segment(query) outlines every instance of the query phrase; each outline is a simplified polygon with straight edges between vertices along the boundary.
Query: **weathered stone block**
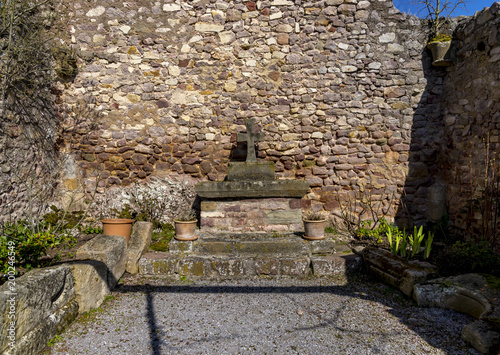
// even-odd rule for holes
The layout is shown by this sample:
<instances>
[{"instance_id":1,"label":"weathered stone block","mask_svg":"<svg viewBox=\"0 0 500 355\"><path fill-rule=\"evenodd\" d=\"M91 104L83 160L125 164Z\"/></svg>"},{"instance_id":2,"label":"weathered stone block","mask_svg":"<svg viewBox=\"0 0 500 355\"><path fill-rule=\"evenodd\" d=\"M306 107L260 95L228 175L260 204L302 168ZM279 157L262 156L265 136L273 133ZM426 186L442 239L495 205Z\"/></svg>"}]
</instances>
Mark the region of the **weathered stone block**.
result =
<instances>
[{"instance_id":1,"label":"weathered stone block","mask_svg":"<svg viewBox=\"0 0 500 355\"><path fill-rule=\"evenodd\" d=\"M82 261L77 261L68 264L74 279L74 287L77 301L79 307L78 312L81 313L87 312L100 306L104 300L105 296L110 292L107 281L107 266L103 262L94 260L86 260Z\"/></svg>"},{"instance_id":2,"label":"weathered stone block","mask_svg":"<svg viewBox=\"0 0 500 355\"><path fill-rule=\"evenodd\" d=\"M255 271L257 275L278 275L280 269L279 260L275 258L257 258L259 259L255 259Z\"/></svg>"},{"instance_id":3,"label":"weathered stone block","mask_svg":"<svg viewBox=\"0 0 500 355\"><path fill-rule=\"evenodd\" d=\"M162 276L174 275L177 271L179 256L173 255L169 253L146 253L139 261L139 272L141 275L158 276Z\"/></svg>"},{"instance_id":4,"label":"weathered stone block","mask_svg":"<svg viewBox=\"0 0 500 355\"><path fill-rule=\"evenodd\" d=\"M216 276L227 277L232 277L251 276L247 274L247 270L245 269L245 265L244 260L240 259L232 260L221 259L219 260L213 260L211 263L212 269L216 272Z\"/></svg>"},{"instance_id":5,"label":"weathered stone block","mask_svg":"<svg viewBox=\"0 0 500 355\"><path fill-rule=\"evenodd\" d=\"M133 228L129 242L129 245L127 251L126 271L131 274L136 274L139 270L138 266L138 262L140 258L146 251L151 243L152 234L153 230L153 224L150 222L139 221L141 222L135 222Z\"/></svg>"},{"instance_id":6,"label":"weathered stone block","mask_svg":"<svg viewBox=\"0 0 500 355\"><path fill-rule=\"evenodd\" d=\"M193 276L198 277L205 276L211 274L207 270L208 265L206 265L206 260L201 258L193 257L186 257L179 260L178 268L177 273L182 276Z\"/></svg>"},{"instance_id":7,"label":"weathered stone block","mask_svg":"<svg viewBox=\"0 0 500 355\"><path fill-rule=\"evenodd\" d=\"M367 247L362 252L363 258L368 271L382 279L385 282L398 288L409 297L413 292L413 286L418 283L422 283L437 276L436 268L426 267L409 262L405 259L401 258L386 250L372 247Z\"/></svg>"},{"instance_id":8,"label":"weathered stone block","mask_svg":"<svg viewBox=\"0 0 500 355\"><path fill-rule=\"evenodd\" d=\"M309 272L309 268L310 262L309 258L295 258L291 259L280 259L280 273L283 275L297 276L300 275L307 275Z\"/></svg>"},{"instance_id":9,"label":"weathered stone block","mask_svg":"<svg viewBox=\"0 0 500 355\"><path fill-rule=\"evenodd\" d=\"M356 255L352 254L347 254L345 255L335 255L320 257L313 257L311 260L312 266L312 270L314 275L342 275L353 272L359 271L362 266L362 258Z\"/></svg>"},{"instance_id":10,"label":"weathered stone block","mask_svg":"<svg viewBox=\"0 0 500 355\"><path fill-rule=\"evenodd\" d=\"M274 163L271 161L258 161L254 162L233 162L229 163L228 168L227 181L237 181L252 180L256 181L271 180L275 180L275 176Z\"/></svg>"},{"instance_id":11,"label":"weathered stone block","mask_svg":"<svg viewBox=\"0 0 500 355\"><path fill-rule=\"evenodd\" d=\"M108 270L107 281L111 290L114 287L125 271L127 258L126 253L126 239L120 236L115 236L99 235L88 242L78 249L76 253L76 258L80 260L95 260L103 262L107 266Z\"/></svg>"},{"instance_id":12,"label":"weathered stone block","mask_svg":"<svg viewBox=\"0 0 500 355\"><path fill-rule=\"evenodd\" d=\"M498 353L498 350L500 350L500 334L497 332L492 330L490 326L486 322L480 321L476 321L465 326L462 331L462 338L468 343L481 353L486 354L491 354Z\"/></svg>"},{"instance_id":13,"label":"weathered stone block","mask_svg":"<svg viewBox=\"0 0 500 355\"><path fill-rule=\"evenodd\" d=\"M16 280L15 289L16 295L11 294L8 282L0 287L0 331L4 340L8 340L10 323L9 312L13 312L16 321L15 328L15 342L16 346L13 350L6 341L1 340L0 349L2 354L36 354L40 352L48 341L71 323L78 313L78 305L75 300L75 292L73 286L73 280L70 269L66 264L55 267L37 269L30 272Z\"/></svg>"}]
</instances>

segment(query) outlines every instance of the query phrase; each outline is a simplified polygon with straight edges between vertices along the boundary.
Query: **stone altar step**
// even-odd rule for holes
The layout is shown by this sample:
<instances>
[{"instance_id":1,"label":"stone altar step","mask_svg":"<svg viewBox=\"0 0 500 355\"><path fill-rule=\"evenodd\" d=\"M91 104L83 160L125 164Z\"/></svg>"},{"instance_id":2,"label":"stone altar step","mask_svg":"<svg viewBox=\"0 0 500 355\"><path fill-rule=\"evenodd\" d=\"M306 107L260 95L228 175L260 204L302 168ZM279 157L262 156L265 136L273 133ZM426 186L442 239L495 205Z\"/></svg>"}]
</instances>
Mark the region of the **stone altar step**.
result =
<instances>
[{"instance_id":1,"label":"stone altar step","mask_svg":"<svg viewBox=\"0 0 500 355\"><path fill-rule=\"evenodd\" d=\"M276 237L252 234L235 236L228 234L208 235L201 235L197 241L189 242L171 240L169 253L150 252L144 255L139 262L139 273L146 276L169 277L182 277L211 279L228 278L239 278L259 276L296 276L319 275L342 275L346 273L358 271L362 266L362 258L352 253L348 247L338 243L330 237L320 241L307 241L297 236L286 236Z\"/></svg>"}]
</instances>

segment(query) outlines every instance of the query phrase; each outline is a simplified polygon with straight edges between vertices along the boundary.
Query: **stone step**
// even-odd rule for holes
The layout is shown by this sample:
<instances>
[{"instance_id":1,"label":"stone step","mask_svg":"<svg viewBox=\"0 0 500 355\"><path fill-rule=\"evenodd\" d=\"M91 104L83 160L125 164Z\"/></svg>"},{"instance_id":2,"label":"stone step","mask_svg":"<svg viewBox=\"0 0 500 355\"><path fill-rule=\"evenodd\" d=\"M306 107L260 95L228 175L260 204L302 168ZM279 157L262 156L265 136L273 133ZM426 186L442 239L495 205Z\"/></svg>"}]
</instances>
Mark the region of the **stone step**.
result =
<instances>
[{"instance_id":1,"label":"stone step","mask_svg":"<svg viewBox=\"0 0 500 355\"><path fill-rule=\"evenodd\" d=\"M268 257L264 256L254 257L242 257L213 255L207 256L191 255L176 253L156 253L146 253L139 261L139 273L145 276L168 277L183 277L209 279L254 277L259 276L297 276L320 275L343 275L347 273L360 271L362 265L362 258L352 253L333 254L326 256L294 256Z\"/></svg>"},{"instance_id":2,"label":"stone step","mask_svg":"<svg viewBox=\"0 0 500 355\"><path fill-rule=\"evenodd\" d=\"M350 252L348 247L337 242L330 236L323 240L313 241L306 240L296 235L274 235L253 233L233 235L235 234L208 234L200 233L199 238L195 241L181 241L173 239L169 245L171 254L186 254L202 256L253 257L299 257L297 256L309 257L313 255L330 255L347 251Z\"/></svg>"}]
</instances>

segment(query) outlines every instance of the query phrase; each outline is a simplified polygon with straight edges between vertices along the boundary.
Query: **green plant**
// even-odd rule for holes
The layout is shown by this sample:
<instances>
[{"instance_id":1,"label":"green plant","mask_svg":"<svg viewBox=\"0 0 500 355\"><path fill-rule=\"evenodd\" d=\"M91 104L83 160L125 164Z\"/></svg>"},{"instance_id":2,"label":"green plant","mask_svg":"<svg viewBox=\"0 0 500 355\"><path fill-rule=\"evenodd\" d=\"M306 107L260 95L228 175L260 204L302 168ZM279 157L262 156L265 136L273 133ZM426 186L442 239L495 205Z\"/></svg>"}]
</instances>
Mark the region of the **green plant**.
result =
<instances>
[{"instance_id":1,"label":"green plant","mask_svg":"<svg viewBox=\"0 0 500 355\"><path fill-rule=\"evenodd\" d=\"M424 259L428 259L430 255L431 250L433 241L434 239L434 235L432 232L428 232L428 234L427 238L425 242L425 245L423 257Z\"/></svg>"},{"instance_id":2,"label":"green plant","mask_svg":"<svg viewBox=\"0 0 500 355\"><path fill-rule=\"evenodd\" d=\"M180 221L195 221L196 219L196 213L194 210L190 209L185 209L187 210L182 210L175 219L175 220Z\"/></svg>"},{"instance_id":3,"label":"green plant","mask_svg":"<svg viewBox=\"0 0 500 355\"><path fill-rule=\"evenodd\" d=\"M332 226L329 226L325 227L325 233L332 234L337 234L338 232L336 228Z\"/></svg>"},{"instance_id":4,"label":"green plant","mask_svg":"<svg viewBox=\"0 0 500 355\"><path fill-rule=\"evenodd\" d=\"M413 234L408 235L408 238L410 243L411 251L410 256L411 258L415 256L420 250L420 247L425 235L423 231L423 226L421 226L418 230L416 226L414 226Z\"/></svg>"},{"instance_id":5,"label":"green plant","mask_svg":"<svg viewBox=\"0 0 500 355\"><path fill-rule=\"evenodd\" d=\"M309 221L319 221L326 220L326 218L323 212L321 211L316 212L316 211L309 210L305 212L303 219Z\"/></svg>"},{"instance_id":6,"label":"green plant","mask_svg":"<svg viewBox=\"0 0 500 355\"><path fill-rule=\"evenodd\" d=\"M476 272L481 272L491 274L495 276L500 276L500 255L490 248L488 241L459 241L441 251L436 259L441 274L448 275Z\"/></svg>"},{"instance_id":7,"label":"green plant","mask_svg":"<svg viewBox=\"0 0 500 355\"><path fill-rule=\"evenodd\" d=\"M46 345L50 347L54 345L58 342L63 340L63 337L59 335L55 335L54 338L53 338L47 343L48 344Z\"/></svg>"},{"instance_id":8,"label":"green plant","mask_svg":"<svg viewBox=\"0 0 500 355\"><path fill-rule=\"evenodd\" d=\"M155 251L162 252L169 252L169 244L171 240L175 234L175 230L173 226L167 223L162 225L162 228L153 230L152 241L150 249Z\"/></svg>"},{"instance_id":9,"label":"green plant","mask_svg":"<svg viewBox=\"0 0 500 355\"><path fill-rule=\"evenodd\" d=\"M92 225L87 225L89 226L83 227L80 230L81 233L86 234L101 234L103 233L103 229L100 227Z\"/></svg>"},{"instance_id":10,"label":"green plant","mask_svg":"<svg viewBox=\"0 0 500 355\"><path fill-rule=\"evenodd\" d=\"M448 35L440 34L437 35L431 38L428 42L428 43L439 42L446 42L451 41L452 37Z\"/></svg>"}]
</instances>

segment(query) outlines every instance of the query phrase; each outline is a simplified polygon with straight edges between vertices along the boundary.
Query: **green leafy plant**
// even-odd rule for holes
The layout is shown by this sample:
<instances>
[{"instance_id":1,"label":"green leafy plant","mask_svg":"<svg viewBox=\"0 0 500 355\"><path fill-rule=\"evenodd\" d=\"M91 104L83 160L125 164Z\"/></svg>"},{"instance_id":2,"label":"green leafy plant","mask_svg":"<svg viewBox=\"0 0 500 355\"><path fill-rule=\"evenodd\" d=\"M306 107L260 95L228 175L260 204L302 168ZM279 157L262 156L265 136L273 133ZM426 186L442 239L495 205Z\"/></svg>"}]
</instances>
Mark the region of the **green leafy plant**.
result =
<instances>
[{"instance_id":1,"label":"green leafy plant","mask_svg":"<svg viewBox=\"0 0 500 355\"><path fill-rule=\"evenodd\" d=\"M428 234L427 238L425 242L425 245L423 257L424 259L428 259L430 255L431 250L433 241L434 239L434 235L432 232L428 232Z\"/></svg>"},{"instance_id":2,"label":"green leafy plant","mask_svg":"<svg viewBox=\"0 0 500 355\"><path fill-rule=\"evenodd\" d=\"M101 227L92 225L87 225L89 226L83 227L80 230L81 233L86 234L101 234L103 233L103 229Z\"/></svg>"},{"instance_id":3,"label":"green leafy plant","mask_svg":"<svg viewBox=\"0 0 500 355\"><path fill-rule=\"evenodd\" d=\"M414 257L418 252L419 254L421 244L425 236L424 232L423 231L423 226L421 226L418 230L416 226L414 226L413 234L410 234L408 237L410 244L411 250L410 257Z\"/></svg>"},{"instance_id":4,"label":"green leafy plant","mask_svg":"<svg viewBox=\"0 0 500 355\"><path fill-rule=\"evenodd\" d=\"M383 219L386 223L386 218L395 198L395 194L384 191L378 196L373 196L372 191L364 189L346 194L343 202L339 192L337 195L337 200L339 204L339 211L331 211L335 216L339 217L341 221L338 226L339 230L350 235L362 237L366 236L371 238L375 237L378 241L377 234L380 236L381 231L372 233L368 231L378 228ZM385 208L382 201L387 201L387 205Z\"/></svg>"},{"instance_id":5,"label":"green leafy plant","mask_svg":"<svg viewBox=\"0 0 500 355\"><path fill-rule=\"evenodd\" d=\"M496 276L500 276L500 255L492 249L487 241L459 241L441 251L436 259L436 262L440 270L443 275L449 275L476 272L481 272L491 274Z\"/></svg>"},{"instance_id":6,"label":"green leafy plant","mask_svg":"<svg viewBox=\"0 0 500 355\"><path fill-rule=\"evenodd\" d=\"M152 240L150 247L150 249L155 251L162 252L169 252L169 244L171 240L175 234L175 230L172 224L167 223L162 225L162 227L153 231Z\"/></svg>"},{"instance_id":7,"label":"green leafy plant","mask_svg":"<svg viewBox=\"0 0 500 355\"><path fill-rule=\"evenodd\" d=\"M337 234L338 232L336 228L332 226L329 226L325 227L325 233L332 234Z\"/></svg>"}]
</instances>

